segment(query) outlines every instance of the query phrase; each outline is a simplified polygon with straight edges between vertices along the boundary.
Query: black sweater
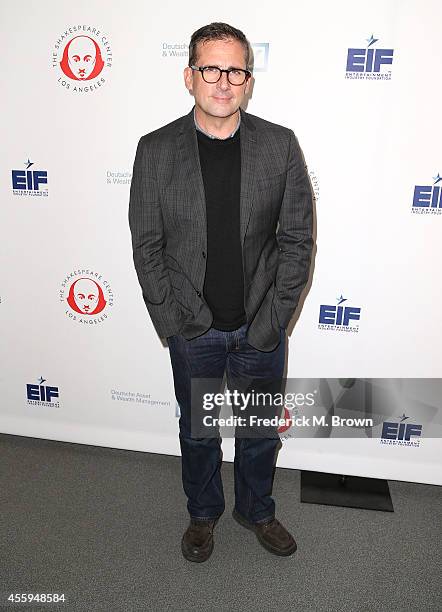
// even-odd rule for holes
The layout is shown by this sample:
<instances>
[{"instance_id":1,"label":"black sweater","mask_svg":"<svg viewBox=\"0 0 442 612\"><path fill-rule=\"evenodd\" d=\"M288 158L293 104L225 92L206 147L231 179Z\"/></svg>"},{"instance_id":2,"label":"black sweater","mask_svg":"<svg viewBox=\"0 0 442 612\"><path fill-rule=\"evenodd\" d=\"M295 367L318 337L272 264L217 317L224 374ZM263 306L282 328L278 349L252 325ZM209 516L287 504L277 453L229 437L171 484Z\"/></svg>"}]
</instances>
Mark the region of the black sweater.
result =
<instances>
[{"instance_id":1,"label":"black sweater","mask_svg":"<svg viewBox=\"0 0 442 612\"><path fill-rule=\"evenodd\" d=\"M203 291L205 299L214 315L212 328L228 331L236 329L246 322L246 315L244 309L244 284L242 262L242 252L240 240L240 193L241 171L240 130L237 131L233 137L225 139L214 139L197 130L198 146L206 200L207 234L207 265Z\"/></svg>"}]
</instances>

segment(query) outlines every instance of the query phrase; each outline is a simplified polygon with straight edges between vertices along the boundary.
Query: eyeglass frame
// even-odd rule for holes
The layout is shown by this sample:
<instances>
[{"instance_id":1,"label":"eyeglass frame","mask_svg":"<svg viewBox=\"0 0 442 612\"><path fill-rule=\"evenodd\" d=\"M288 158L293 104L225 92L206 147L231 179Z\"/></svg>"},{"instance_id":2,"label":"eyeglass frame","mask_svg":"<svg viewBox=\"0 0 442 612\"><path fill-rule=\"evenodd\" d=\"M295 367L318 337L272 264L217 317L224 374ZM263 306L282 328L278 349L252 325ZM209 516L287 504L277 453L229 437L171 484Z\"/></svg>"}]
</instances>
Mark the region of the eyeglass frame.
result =
<instances>
[{"instance_id":1,"label":"eyeglass frame","mask_svg":"<svg viewBox=\"0 0 442 612\"><path fill-rule=\"evenodd\" d=\"M227 79L230 85L237 86L244 85L252 75L251 71L247 70L248 69L234 68L222 69L217 66L209 65L200 67L193 65L188 65L192 70L196 70L200 72L203 79L207 84L214 84L218 82L221 78L224 71L227 75ZM209 68L215 68L220 71L219 77L216 81L212 82L208 82L204 77L204 71ZM232 83L229 77L230 73L234 71L240 71L246 74L243 82L239 84Z\"/></svg>"}]
</instances>

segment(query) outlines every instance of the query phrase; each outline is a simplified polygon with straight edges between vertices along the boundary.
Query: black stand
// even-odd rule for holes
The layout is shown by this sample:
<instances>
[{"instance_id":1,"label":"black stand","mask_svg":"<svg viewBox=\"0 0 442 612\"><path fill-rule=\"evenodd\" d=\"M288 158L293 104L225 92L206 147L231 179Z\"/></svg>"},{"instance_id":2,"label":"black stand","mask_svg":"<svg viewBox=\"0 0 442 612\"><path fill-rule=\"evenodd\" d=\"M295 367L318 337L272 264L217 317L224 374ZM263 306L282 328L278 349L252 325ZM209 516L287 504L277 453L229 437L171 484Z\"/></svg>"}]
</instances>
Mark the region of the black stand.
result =
<instances>
[{"instance_id":1,"label":"black stand","mask_svg":"<svg viewBox=\"0 0 442 612\"><path fill-rule=\"evenodd\" d=\"M301 470L301 502L357 508L394 512L393 506L387 481L379 479L323 473Z\"/></svg>"}]
</instances>

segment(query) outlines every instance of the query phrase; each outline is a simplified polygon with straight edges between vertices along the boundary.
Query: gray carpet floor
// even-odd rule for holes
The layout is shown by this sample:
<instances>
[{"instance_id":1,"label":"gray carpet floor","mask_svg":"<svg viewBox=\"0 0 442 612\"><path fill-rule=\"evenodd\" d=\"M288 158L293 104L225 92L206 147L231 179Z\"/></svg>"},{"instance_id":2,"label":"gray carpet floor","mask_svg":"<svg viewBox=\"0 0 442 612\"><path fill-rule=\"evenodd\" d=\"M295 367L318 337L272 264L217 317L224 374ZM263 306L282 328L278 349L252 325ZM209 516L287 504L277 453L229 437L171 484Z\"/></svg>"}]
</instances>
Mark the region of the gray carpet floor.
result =
<instances>
[{"instance_id":1,"label":"gray carpet floor","mask_svg":"<svg viewBox=\"0 0 442 612\"><path fill-rule=\"evenodd\" d=\"M231 516L233 501L233 465L225 462L222 469L227 506L215 530L215 548L210 560L201 564L190 563L181 556L180 540L189 520L181 487L181 458L0 434L1 557L0 578L1 610L135 611L285 611L370 612L441 611L441 491L440 487L389 481L395 512L391 513L300 503L300 471L276 469L273 495L277 503L277 517L291 530L298 543L298 552L287 558L274 556L261 547L252 533L238 525ZM10 593L65 593L66 604L7 606L6 597Z\"/></svg>"}]
</instances>

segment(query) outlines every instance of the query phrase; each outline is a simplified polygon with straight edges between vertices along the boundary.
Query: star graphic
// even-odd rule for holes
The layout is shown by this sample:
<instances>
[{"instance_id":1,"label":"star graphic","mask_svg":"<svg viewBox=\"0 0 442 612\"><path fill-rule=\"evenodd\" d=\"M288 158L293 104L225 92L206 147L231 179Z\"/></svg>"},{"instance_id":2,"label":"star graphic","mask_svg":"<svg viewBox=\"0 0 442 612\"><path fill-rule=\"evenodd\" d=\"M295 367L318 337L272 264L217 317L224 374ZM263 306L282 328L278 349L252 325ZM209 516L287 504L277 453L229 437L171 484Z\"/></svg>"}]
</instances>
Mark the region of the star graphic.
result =
<instances>
[{"instance_id":1,"label":"star graphic","mask_svg":"<svg viewBox=\"0 0 442 612\"><path fill-rule=\"evenodd\" d=\"M396 417L400 419L400 422L402 422L411 417L405 415L405 413L402 413L404 414L398 417Z\"/></svg>"},{"instance_id":2,"label":"star graphic","mask_svg":"<svg viewBox=\"0 0 442 612\"><path fill-rule=\"evenodd\" d=\"M370 38L365 40L369 43L368 44L367 47L371 46L373 44L379 40L380 39L375 39L372 34Z\"/></svg>"},{"instance_id":3,"label":"star graphic","mask_svg":"<svg viewBox=\"0 0 442 612\"><path fill-rule=\"evenodd\" d=\"M442 180L442 178L438 172L437 176L433 177L432 177L435 182L433 183L436 184Z\"/></svg>"},{"instance_id":4,"label":"star graphic","mask_svg":"<svg viewBox=\"0 0 442 612\"><path fill-rule=\"evenodd\" d=\"M338 305L339 305L345 301L347 301L347 298L344 298L342 294L341 295L341 296L337 298Z\"/></svg>"},{"instance_id":5,"label":"star graphic","mask_svg":"<svg viewBox=\"0 0 442 612\"><path fill-rule=\"evenodd\" d=\"M29 157L26 163L25 161L26 170L27 169L31 166L33 165L33 161L32 163L29 159Z\"/></svg>"},{"instance_id":6,"label":"star graphic","mask_svg":"<svg viewBox=\"0 0 442 612\"><path fill-rule=\"evenodd\" d=\"M45 380L42 376L38 379L40 385L44 383L45 381L46 383L46 378Z\"/></svg>"}]
</instances>

